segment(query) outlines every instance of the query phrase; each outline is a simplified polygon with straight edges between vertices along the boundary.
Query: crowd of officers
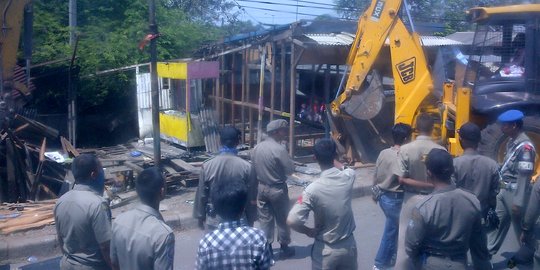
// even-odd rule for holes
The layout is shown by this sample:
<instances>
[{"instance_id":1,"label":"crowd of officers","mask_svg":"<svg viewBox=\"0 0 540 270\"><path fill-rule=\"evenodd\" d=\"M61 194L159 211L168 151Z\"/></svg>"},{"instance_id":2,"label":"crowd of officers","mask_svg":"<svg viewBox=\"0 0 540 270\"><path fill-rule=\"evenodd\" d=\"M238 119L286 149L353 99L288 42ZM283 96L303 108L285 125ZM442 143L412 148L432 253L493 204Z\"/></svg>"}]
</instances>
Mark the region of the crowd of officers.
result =
<instances>
[{"instance_id":1,"label":"crowd of officers","mask_svg":"<svg viewBox=\"0 0 540 270\"><path fill-rule=\"evenodd\" d=\"M444 148L432 140L434 121L429 114L418 115L414 129L418 135L409 143L413 129L406 124L396 124L392 129L394 145L381 152L375 166L373 194L387 219L373 269L467 269L469 251L474 269L492 269L490 259L501 247L511 224L522 246L509 264L525 263L532 260L537 244L533 233L540 210L540 180L531 189L531 177L534 170L535 148L523 131L523 112L512 110L500 115L498 119L503 133L509 137L504 162L500 164L476 152L482 134L475 124L467 123L457 130L465 154L453 159ZM282 142L287 138L288 123L284 120L273 120L266 126L267 137L252 150L250 163L236 155L241 132L229 126L221 131L222 147L219 154L203 164L192 215L199 221L199 227L207 231L197 250L196 269L269 269L274 263L273 238L281 245L276 258L285 259L295 255L295 249L289 246L291 228L314 239L311 255L313 269L357 269L357 250L354 232L356 227L351 205L351 196L356 173L337 161L336 145L332 139L321 139L314 146L314 155L322 173L306 188L291 210L286 180L294 171L294 163ZM106 200L101 197L104 187L104 173L98 158L85 153L74 160L72 169L76 182L74 188L59 198L54 210L57 232L62 252L61 269L173 269L175 238L172 230L164 222L158 206L165 195L165 182L158 168L148 168L137 176L136 188L141 204L115 218L111 225L111 214ZM540 250L534 256L535 269L540 269ZM308 226L309 213L313 213L313 226ZM258 228L253 227L256 220L259 224Z\"/></svg>"}]
</instances>

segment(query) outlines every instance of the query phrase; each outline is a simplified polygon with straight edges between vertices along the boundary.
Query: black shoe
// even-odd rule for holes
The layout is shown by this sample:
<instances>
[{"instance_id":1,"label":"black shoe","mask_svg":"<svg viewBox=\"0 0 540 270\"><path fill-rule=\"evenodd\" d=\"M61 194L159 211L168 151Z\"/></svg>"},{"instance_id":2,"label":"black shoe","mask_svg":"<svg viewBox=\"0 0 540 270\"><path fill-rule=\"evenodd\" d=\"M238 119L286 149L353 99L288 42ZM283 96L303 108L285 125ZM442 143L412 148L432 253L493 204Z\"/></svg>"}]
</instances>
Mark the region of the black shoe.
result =
<instances>
[{"instance_id":1,"label":"black shoe","mask_svg":"<svg viewBox=\"0 0 540 270\"><path fill-rule=\"evenodd\" d=\"M295 255L295 251L294 248L288 247L290 246L282 245L280 249L280 259L286 259L294 256Z\"/></svg>"}]
</instances>

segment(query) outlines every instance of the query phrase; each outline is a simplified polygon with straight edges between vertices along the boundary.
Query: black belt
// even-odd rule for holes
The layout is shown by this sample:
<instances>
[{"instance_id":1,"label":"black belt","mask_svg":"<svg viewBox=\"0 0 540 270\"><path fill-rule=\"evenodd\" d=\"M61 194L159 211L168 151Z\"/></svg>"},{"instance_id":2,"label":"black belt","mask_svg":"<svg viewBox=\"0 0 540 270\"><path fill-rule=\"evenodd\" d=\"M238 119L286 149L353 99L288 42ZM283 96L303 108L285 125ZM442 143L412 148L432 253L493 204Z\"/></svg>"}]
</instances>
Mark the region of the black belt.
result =
<instances>
[{"instance_id":1,"label":"black belt","mask_svg":"<svg viewBox=\"0 0 540 270\"><path fill-rule=\"evenodd\" d=\"M467 259L467 255L465 254L447 255L434 253L425 253L426 257L431 257L429 256L440 258L449 260L454 261L466 261Z\"/></svg>"},{"instance_id":2,"label":"black belt","mask_svg":"<svg viewBox=\"0 0 540 270\"><path fill-rule=\"evenodd\" d=\"M406 189L405 191L411 193L418 195L427 195L431 194L431 191L419 190Z\"/></svg>"}]
</instances>

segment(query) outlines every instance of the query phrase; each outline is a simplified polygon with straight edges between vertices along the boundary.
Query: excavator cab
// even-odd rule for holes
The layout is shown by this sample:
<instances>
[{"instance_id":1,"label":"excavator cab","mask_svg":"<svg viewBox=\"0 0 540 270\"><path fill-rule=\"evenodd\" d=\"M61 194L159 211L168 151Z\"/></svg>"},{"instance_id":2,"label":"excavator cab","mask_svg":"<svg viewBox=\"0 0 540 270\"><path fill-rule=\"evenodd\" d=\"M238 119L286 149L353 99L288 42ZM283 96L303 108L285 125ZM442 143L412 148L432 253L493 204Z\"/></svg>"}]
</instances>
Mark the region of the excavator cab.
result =
<instances>
[{"instance_id":1,"label":"excavator cab","mask_svg":"<svg viewBox=\"0 0 540 270\"><path fill-rule=\"evenodd\" d=\"M540 4L524 4L520 5L487 8L481 7L471 9L468 13L472 22L476 24L476 29L472 45L468 52L468 59L467 68L462 83L464 87L471 89L470 119L483 127L482 134L482 141L479 147L480 152L499 161L503 159L508 138L501 133L499 126L495 123L495 119L501 112L511 109L519 109L526 114L523 128L535 145L537 150L536 165L537 176L540 171L540 121Z\"/></svg>"},{"instance_id":2,"label":"excavator cab","mask_svg":"<svg viewBox=\"0 0 540 270\"><path fill-rule=\"evenodd\" d=\"M540 36L540 5L536 4L489 8L474 8L469 11L472 21L476 23L476 29L472 45L468 53L469 57L463 85L472 89L471 109L473 113L484 115L492 115L508 109L533 110L538 113L540 102Z\"/></svg>"}]
</instances>

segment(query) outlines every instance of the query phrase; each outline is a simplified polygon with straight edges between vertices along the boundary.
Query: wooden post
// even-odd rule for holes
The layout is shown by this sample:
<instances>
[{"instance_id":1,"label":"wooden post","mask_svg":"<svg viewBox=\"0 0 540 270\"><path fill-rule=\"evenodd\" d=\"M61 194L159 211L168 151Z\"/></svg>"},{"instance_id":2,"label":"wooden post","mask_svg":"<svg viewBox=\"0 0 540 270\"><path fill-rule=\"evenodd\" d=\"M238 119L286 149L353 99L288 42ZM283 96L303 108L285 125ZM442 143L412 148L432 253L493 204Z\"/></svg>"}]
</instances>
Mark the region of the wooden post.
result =
<instances>
[{"instance_id":1,"label":"wooden post","mask_svg":"<svg viewBox=\"0 0 540 270\"><path fill-rule=\"evenodd\" d=\"M324 99L325 109L327 112L329 108L330 98L330 73L331 65L326 63L326 67L324 75L325 75L324 84ZM330 129L328 121L330 120L324 118L328 117L326 112L321 112L323 118L325 130L325 137L328 138L330 137Z\"/></svg>"},{"instance_id":2,"label":"wooden post","mask_svg":"<svg viewBox=\"0 0 540 270\"><path fill-rule=\"evenodd\" d=\"M251 71L249 67L249 63L251 62L252 55L252 51L250 48L248 51L247 67L246 65L247 73L247 78L246 87L247 85L246 92L246 102L250 104L251 100L250 85L251 87L250 75ZM249 127L249 147L253 147L254 134L253 127L253 110L250 106L248 109Z\"/></svg>"},{"instance_id":3,"label":"wooden post","mask_svg":"<svg viewBox=\"0 0 540 270\"><path fill-rule=\"evenodd\" d=\"M285 108L284 104L285 100L285 88L286 80L285 76L286 72L286 49L285 42L281 42L281 49L280 51L281 57L280 78L281 82L280 87L281 85L280 102L280 111L282 111L283 112Z\"/></svg>"},{"instance_id":4,"label":"wooden post","mask_svg":"<svg viewBox=\"0 0 540 270\"><path fill-rule=\"evenodd\" d=\"M246 102L245 98L246 96L246 69L248 65L247 58L247 56L248 50L244 50L242 53L242 88L241 99L242 103ZM245 107L246 106L242 105L240 106L241 110L241 129L242 143L245 143L245 137L246 127L245 123L246 119L245 114Z\"/></svg>"},{"instance_id":5,"label":"wooden post","mask_svg":"<svg viewBox=\"0 0 540 270\"><path fill-rule=\"evenodd\" d=\"M232 60L231 65L231 100L235 101L236 94L235 93L235 72L234 74L235 68L235 53L231 53ZM231 123L234 128L235 126L235 109L234 102L232 102L231 105Z\"/></svg>"},{"instance_id":6,"label":"wooden post","mask_svg":"<svg viewBox=\"0 0 540 270\"><path fill-rule=\"evenodd\" d=\"M220 81L220 86L221 100L221 104L220 109L221 107L220 116L221 120L220 120L222 127L225 125L225 119L224 114L225 116L225 109L224 111L225 104L223 100L224 100L225 94L224 95L225 90L225 86L224 79L223 79L221 80ZM224 54L223 56L219 57L221 58L221 67L220 78L223 78L225 67L225 63L224 63L226 58Z\"/></svg>"},{"instance_id":7,"label":"wooden post","mask_svg":"<svg viewBox=\"0 0 540 270\"><path fill-rule=\"evenodd\" d=\"M262 124L263 113L264 101L264 93L265 71L265 64L266 52L266 48L264 45L260 47L260 59L261 57L259 73L260 72L259 90L258 107L258 113L257 136L257 143L260 143L262 139L262 129L263 131Z\"/></svg>"},{"instance_id":8,"label":"wooden post","mask_svg":"<svg viewBox=\"0 0 540 270\"><path fill-rule=\"evenodd\" d=\"M272 121L274 117L275 99L275 81L276 78L275 74L276 70L275 60L276 62L275 55L276 57L275 48L275 44L273 41L271 44L271 81L270 106L271 110L270 117L270 121Z\"/></svg>"},{"instance_id":9,"label":"wooden post","mask_svg":"<svg viewBox=\"0 0 540 270\"><path fill-rule=\"evenodd\" d=\"M294 126L295 118L295 110L296 88L296 77L295 54L295 44L291 42L291 57L290 64L291 62L290 79L290 111L289 122L290 126L289 131L289 152L290 156L294 158L294 152L296 140L295 139L295 130Z\"/></svg>"}]
</instances>

